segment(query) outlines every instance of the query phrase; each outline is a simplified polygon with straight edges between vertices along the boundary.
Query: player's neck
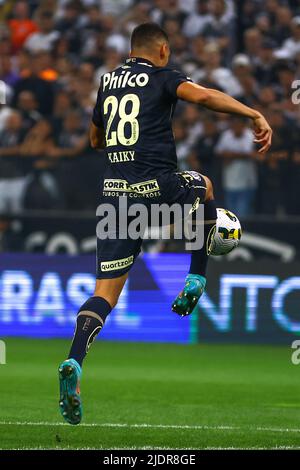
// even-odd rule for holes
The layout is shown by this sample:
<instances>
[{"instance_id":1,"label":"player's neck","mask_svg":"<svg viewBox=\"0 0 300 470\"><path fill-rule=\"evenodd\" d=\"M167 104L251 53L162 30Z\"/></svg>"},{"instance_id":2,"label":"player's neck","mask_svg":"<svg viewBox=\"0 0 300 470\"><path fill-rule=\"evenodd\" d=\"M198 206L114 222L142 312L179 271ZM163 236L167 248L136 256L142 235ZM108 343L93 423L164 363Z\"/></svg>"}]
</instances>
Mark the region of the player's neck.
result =
<instances>
[{"instance_id":1,"label":"player's neck","mask_svg":"<svg viewBox=\"0 0 300 470\"><path fill-rule=\"evenodd\" d=\"M149 61L152 65L156 66L160 66L160 64L158 64L154 57L150 55L143 52L140 52L136 50L137 51L132 51L130 54L130 58L136 58L145 60Z\"/></svg>"}]
</instances>

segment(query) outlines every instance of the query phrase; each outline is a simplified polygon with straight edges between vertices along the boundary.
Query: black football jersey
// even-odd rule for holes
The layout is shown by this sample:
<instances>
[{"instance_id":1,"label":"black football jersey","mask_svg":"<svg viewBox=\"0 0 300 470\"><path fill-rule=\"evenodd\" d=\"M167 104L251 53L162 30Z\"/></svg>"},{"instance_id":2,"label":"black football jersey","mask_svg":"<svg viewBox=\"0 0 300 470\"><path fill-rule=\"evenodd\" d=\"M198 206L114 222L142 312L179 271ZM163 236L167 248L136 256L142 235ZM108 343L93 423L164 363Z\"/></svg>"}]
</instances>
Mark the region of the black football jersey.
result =
<instances>
[{"instance_id":1,"label":"black football jersey","mask_svg":"<svg viewBox=\"0 0 300 470\"><path fill-rule=\"evenodd\" d=\"M110 171L123 177L130 181L136 181L160 174L160 172L176 170L177 166L176 150L172 128L172 118L177 100L176 90L179 84L191 80L180 72L167 67L156 67L148 60L141 58L131 58L126 60L125 64L117 69L102 76L92 119L94 124L105 129L106 141L105 151L108 158Z\"/></svg>"}]
</instances>

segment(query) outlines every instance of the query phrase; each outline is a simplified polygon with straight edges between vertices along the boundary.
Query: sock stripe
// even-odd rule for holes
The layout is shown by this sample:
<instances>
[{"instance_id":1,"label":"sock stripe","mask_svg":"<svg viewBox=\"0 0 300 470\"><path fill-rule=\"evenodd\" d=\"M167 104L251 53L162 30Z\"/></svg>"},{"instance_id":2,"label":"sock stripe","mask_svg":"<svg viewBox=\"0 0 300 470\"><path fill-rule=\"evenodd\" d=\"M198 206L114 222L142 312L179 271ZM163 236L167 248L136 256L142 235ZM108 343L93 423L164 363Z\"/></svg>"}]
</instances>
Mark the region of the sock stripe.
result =
<instances>
[{"instance_id":1,"label":"sock stripe","mask_svg":"<svg viewBox=\"0 0 300 470\"><path fill-rule=\"evenodd\" d=\"M86 310L84 311L80 311L77 316L77 317L82 316L89 316L94 318L98 320L101 324L103 327L104 322L102 318L96 313L91 311L86 311Z\"/></svg>"}]
</instances>

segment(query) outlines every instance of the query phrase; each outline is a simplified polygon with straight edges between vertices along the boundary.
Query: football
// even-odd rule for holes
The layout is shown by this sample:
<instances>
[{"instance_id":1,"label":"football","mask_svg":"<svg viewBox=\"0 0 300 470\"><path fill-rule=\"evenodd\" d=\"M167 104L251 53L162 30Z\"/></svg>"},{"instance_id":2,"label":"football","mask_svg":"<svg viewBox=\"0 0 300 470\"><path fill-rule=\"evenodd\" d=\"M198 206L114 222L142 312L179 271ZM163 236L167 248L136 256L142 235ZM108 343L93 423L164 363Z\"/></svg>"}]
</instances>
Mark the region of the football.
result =
<instances>
[{"instance_id":1,"label":"football","mask_svg":"<svg viewBox=\"0 0 300 470\"><path fill-rule=\"evenodd\" d=\"M227 254L237 247L241 238L242 231L240 222L238 218L235 214L228 210L223 208L217 208L217 219L215 232L212 239L211 245L211 249L210 254L214 256L224 255Z\"/></svg>"}]
</instances>

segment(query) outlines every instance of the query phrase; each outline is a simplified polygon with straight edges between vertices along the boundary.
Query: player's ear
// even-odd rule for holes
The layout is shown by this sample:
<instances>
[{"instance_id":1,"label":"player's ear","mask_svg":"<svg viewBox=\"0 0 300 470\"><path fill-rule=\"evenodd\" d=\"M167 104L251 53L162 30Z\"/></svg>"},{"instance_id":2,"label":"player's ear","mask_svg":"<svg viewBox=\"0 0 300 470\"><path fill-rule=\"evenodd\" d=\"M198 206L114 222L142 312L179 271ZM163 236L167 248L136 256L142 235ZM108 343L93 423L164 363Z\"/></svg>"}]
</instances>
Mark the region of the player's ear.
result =
<instances>
[{"instance_id":1,"label":"player's ear","mask_svg":"<svg viewBox=\"0 0 300 470\"><path fill-rule=\"evenodd\" d=\"M169 47L167 43L162 43L160 49L160 58L163 60L168 59L169 53Z\"/></svg>"}]
</instances>

